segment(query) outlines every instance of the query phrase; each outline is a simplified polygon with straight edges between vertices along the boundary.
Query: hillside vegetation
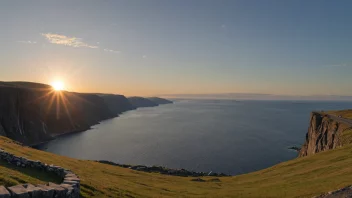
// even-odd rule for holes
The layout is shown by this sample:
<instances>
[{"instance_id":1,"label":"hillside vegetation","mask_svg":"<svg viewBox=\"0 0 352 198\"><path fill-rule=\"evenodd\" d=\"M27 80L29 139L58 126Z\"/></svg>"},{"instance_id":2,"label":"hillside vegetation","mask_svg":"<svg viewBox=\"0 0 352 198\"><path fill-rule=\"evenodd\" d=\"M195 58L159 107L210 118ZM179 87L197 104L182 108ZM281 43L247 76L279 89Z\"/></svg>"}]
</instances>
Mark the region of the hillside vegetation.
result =
<instances>
[{"instance_id":1,"label":"hillside vegetation","mask_svg":"<svg viewBox=\"0 0 352 198\"><path fill-rule=\"evenodd\" d=\"M72 170L81 177L81 196L88 197L94 196L99 197L177 197L309 197L340 188L351 184L352 178L352 158L350 157L352 150L352 145L350 144L338 149L322 152L311 156L299 158L259 171L242 175L230 177L219 177L220 181L216 182L210 181L215 177L204 177L205 182L199 182L191 181L192 177L182 177L162 175L155 173L146 173L90 161L73 159L37 150L27 147L23 147L4 137L0 137L0 148L20 156L24 156L34 160L40 160L45 163L58 165ZM36 182L40 181L45 182L48 178L34 177L27 174L18 172L14 173L6 172L12 168L5 167L1 163L1 180L12 180L15 173L17 182Z\"/></svg>"},{"instance_id":2,"label":"hillside vegetation","mask_svg":"<svg viewBox=\"0 0 352 198\"><path fill-rule=\"evenodd\" d=\"M344 118L352 119L352 109L347 109L347 110L331 111L326 112L330 114L332 115L339 116L340 116Z\"/></svg>"}]
</instances>

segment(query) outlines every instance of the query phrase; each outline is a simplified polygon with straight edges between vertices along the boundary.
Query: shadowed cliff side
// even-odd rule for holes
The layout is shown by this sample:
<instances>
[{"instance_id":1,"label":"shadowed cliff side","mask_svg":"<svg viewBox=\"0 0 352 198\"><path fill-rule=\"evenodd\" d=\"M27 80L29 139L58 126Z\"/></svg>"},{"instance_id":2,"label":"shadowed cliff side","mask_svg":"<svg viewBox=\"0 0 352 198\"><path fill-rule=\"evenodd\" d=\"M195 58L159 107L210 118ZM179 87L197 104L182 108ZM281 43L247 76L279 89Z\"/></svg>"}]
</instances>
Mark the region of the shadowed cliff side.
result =
<instances>
[{"instance_id":1,"label":"shadowed cliff side","mask_svg":"<svg viewBox=\"0 0 352 198\"><path fill-rule=\"evenodd\" d=\"M299 155L300 157L314 154L319 152L336 148L342 146L347 143L349 143L349 140L345 138L347 138L351 125L345 119L334 116L325 113L311 112L310 123L306 136L306 140L300 151Z\"/></svg>"},{"instance_id":2,"label":"shadowed cliff side","mask_svg":"<svg viewBox=\"0 0 352 198\"><path fill-rule=\"evenodd\" d=\"M129 101L133 106L137 108L144 107L152 107L159 106L159 105L172 103L174 102L161 98L154 97L148 98L146 98L134 96L135 97L129 97L128 99Z\"/></svg>"},{"instance_id":3,"label":"shadowed cliff side","mask_svg":"<svg viewBox=\"0 0 352 198\"><path fill-rule=\"evenodd\" d=\"M150 97L148 98L147 99L153 102L159 104L157 105L167 104L171 104L174 102L163 98L155 97Z\"/></svg>"},{"instance_id":4,"label":"shadowed cliff side","mask_svg":"<svg viewBox=\"0 0 352 198\"><path fill-rule=\"evenodd\" d=\"M28 82L0 82L0 135L5 136L18 141L27 145L32 145L47 141L58 135L86 130L103 120L115 117L123 112L141 107L150 106L157 106L160 104L172 103L173 102L160 98L154 98L155 102L145 98L139 97L127 98L123 95L107 94L83 93L79 93L64 91L54 91L51 86L44 84Z\"/></svg>"},{"instance_id":5,"label":"shadowed cliff side","mask_svg":"<svg viewBox=\"0 0 352 198\"><path fill-rule=\"evenodd\" d=\"M109 107L110 111L116 115L123 113L123 112L136 109L137 108L133 106L126 97L122 95L110 94L96 94L101 97L102 97L106 105Z\"/></svg>"},{"instance_id":6,"label":"shadowed cliff side","mask_svg":"<svg viewBox=\"0 0 352 198\"><path fill-rule=\"evenodd\" d=\"M25 83L26 86L22 86L23 82L18 84L14 83L0 83L0 134L29 145L39 143L50 139L54 136L70 132L85 130L102 120L110 118L114 116L110 111L103 99L96 95L92 94L88 94L74 93L62 91L58 92L52 90L51 86L34 83L32 88L30 83Z\"/></svg>"}]
</instances>

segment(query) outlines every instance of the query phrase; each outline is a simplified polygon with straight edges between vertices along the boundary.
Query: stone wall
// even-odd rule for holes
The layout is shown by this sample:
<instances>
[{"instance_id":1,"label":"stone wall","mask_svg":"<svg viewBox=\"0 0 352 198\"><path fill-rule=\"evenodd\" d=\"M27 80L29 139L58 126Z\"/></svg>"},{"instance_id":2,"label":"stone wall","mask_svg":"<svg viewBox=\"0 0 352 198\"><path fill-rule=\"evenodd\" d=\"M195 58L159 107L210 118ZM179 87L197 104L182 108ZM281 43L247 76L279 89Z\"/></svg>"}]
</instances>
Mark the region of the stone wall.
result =
<instances>
[{"instance_id":1,"label":"stone wall","mask_svg":"<svg viewBox=\"0 0 352 198\"><path fill-rule=\"evenodd\" d=\"M329 192L315 197L313 198L347 198L352 197L352 186L348 186L343 188L342 188L338 190Z\"/></svg>"},{"instance_id":2,"label":"stone wall","mask_svg":"<svg viewBox=\"0 0 352 198\"><path fill-rule=\"evenodd\" d=\"M0 186L0 198L8 198L12 197L21 198L78 198L80 193L80 181L79 177L69 170L63 168L59 166L51 165L46 164L39 161L35 161L22 157L18 157L1 149L0 150L0 160L6 161L8 163L17 166L25 168L33 168L37 169L58 175L64 181L60 184L55 184L50 182L44 185L42 184L35 185L31 184L24 184L8 187Z\"/></svg>"}]
</instances>

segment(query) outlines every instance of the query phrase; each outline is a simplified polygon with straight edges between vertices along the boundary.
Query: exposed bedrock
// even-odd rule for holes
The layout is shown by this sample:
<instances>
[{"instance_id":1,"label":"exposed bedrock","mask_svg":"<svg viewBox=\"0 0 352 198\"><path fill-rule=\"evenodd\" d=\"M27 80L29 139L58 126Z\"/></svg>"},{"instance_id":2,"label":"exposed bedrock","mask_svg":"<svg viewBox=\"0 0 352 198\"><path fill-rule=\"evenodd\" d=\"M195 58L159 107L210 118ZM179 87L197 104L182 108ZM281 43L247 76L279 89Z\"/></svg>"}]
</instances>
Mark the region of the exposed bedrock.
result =
<instances>
[{"instance_id":1,"label":"exposed bedrock","mask_svg":"<svg viewBox=\"0 0 352 198\"><path fill-rule=\"evenodd\" d=\"M300 157L314 154L323 151L336 148L342 146L342 134L345 130L351 128L347 123L342 122L334 117L324 113L312 112L311 114L309 127L306 136L306 140L300 151L299 155Z\"/></svg>"}]
</instances>

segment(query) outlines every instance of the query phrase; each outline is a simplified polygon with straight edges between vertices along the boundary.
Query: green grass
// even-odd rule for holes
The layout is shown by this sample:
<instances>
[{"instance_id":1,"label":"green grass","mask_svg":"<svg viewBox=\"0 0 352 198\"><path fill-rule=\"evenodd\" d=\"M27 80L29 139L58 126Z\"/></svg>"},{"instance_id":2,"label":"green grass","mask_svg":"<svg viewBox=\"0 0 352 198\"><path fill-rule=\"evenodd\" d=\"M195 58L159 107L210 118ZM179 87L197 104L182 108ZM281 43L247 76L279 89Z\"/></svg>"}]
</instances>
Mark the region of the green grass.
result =
<instances>
[{"instance_id":1,"label":"green grass","mask_svg":"<svg viewBox=\"0 0 352 198\"><path fill-rule=\"evenodd\" d=\"M221 177L219 182L211 182L212 177L204 177L205 182L197 182L191 181L192 177L182 177L162 175L161 174L140 172L128 169L97 163L92 161L78 160L28 148L12 143L8 138L0 137L0 147L16 155L28 157L29 159L40 160L45 163L54 164L70 169L81 177L81 194L85 197L198 197L304 197L309 197L350 185L352 184L352 158L350 157L352 153L352 144L337 149L323 152L310 156L291 160L263 170L247 174L231 177ZM24 180L27 174L18 174L17 177ZM1 175L3 178L7 175Z\"/></svg>"},{"instance_id":2,"label":"green grass","mask_svg":"<svg viewBox=\"0 0 352 198\"><path fill-rule=\"evenodd\" d=\"M352 129L350 128L342 132L342 135L340 136L341 144L344 145L351 144L352 142Z\"/></svg>"},{"instance_id":3,"label":"green grass","mask_svg":"<svg viewBox=\"0 0 352 198\"><path fill-rule=\"evenodd\" d=\"M25 183L42 184L48 182L61 183L62 181L59 177L53 174L49 174L43 171L38 170L30 168L26 168L18 167L11 165L4 161L0 161L0 185L7 186L11 186L23 183Z\"/></svg>"},{"instance_id":4,"label":"green grass","mask_svg":"<svg viewBox=\"0 0 352 198\"><path fill-rule=\"evenodd\" d=\"M352 109L347 109L349 110L343 110L333 111L329 111L326 113L331 114L336 116L340 116L344 118L352 119Z\"/></svg>"}]
</instances>

